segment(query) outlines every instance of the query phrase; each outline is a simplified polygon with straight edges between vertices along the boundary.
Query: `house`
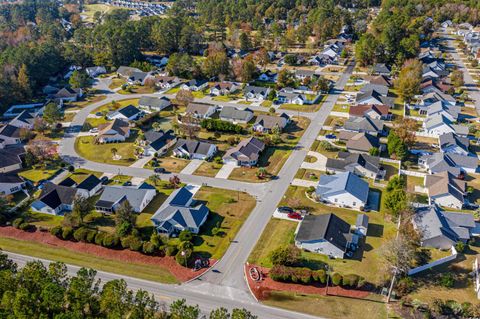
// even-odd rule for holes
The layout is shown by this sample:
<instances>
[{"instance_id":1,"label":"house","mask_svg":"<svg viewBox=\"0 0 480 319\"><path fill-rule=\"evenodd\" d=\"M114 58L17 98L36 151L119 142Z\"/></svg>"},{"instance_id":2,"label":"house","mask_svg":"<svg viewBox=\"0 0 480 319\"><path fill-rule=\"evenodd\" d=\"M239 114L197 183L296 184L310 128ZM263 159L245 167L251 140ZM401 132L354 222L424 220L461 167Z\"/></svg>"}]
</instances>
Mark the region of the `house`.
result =
<instances>
[{"instance_id":1,"label":"house","mask_svg":"<svg viewBox=\"0 0 480 319\"><path fill-rule=\"evenodd\" d=\"M360 93L371 92L369 91L374 91L381 95L382 96L388 96L389 90L388 86L384 85L383 85L368 83L359 90Z\"/></svg>"},{"instance_id":2,"label":"house","mask_svg":"<svg viewBox=\"0 0 480 319\"><path fill-rule=\"evenodd\" d=\"M267 72L263 72L258 78L258 81L267 82L276 82L278 77L278 74L273 72L269 70L265 71Z\"/></svg>"},{"instance_id":3,"label":"house","mask_svg":"<svg viewBox=\"0 0 480 319\"><path fill-rule=\"evenodd\" d=\"M319 200L341 207L345 207L357 209L363 209L367 203L369 191L369 184L356 175L350 172L345 172L333 175L321 175L319 182L316 188L316 195Z\"/></svg>"},{"instance_id":4,"label":"house","mask_svg":"<svg viewBox=\"0 0 480 319\"><path fill-rule=\"evenodd\" d=\"M127 121L133 121L138 119L143 116L143 112L139 109L136 107L132 105L128 105L118 110L111 112L107 115L108 120L113 120L117 119Z\"/></svg>"},{"instance_id":5,"label":"house","mask_svg":"<svg viewBox=\"0 0 480 319\"><path fill-rule=\"evenodd\" d=\"M103 74L107 73L106 68L102 66L96 66L92 67L87 67L85 70L88 76L94 78L102 74Z\"/></svg>"},{"instance_id":6,"label":"house","mask_svg":"<svg viewBox=\"0 0 480 319\"><path fill-rule=\"evenodd\" d=\"M202 119L206 119L211 117L217 110L217 106L209 104L199 103L189 103L186 109L186 114L192 114L195 118Z\"/></svg>"},{"instance_id":7,"label":"house","mask_svg":"<svg viewBox=\"0 0 480 319\"><path fill-rule=\"evenodd\" d=\"M470 142L468 138L456 135L456 134L451 132L449 133L443 134L438 137L440 150L443 153L449 153L462 155L467 157L470 153L469 148Z\"/></svg>"},{"instance_id":8,"label":"house","mask_svg":"<svg viewBox=\"0 0 480 319\"><path fill-rule=\"evenodd\" d=\"M37 112L33 112L31 111L25 110L18 115L9 122L9 126L10 125L20 128L24 128L30 130L32 130L34 126L35 120L37 116Z\"/></svg>"},{"instance_id":9,"label":"house","mask_svg":"<svg viewBox=\"0 0 480 319\"><path fill-rule=\"evenodd\" d=\"M0 173L0 195L4 196L6 195L10 195L23 190L25 188L26 184L24 180L17 174L11 173Z\"/></svg>"},{"instance_id":10,"label":"house","mask_svg":"<svg viewBox=\"0 0 480 319\"><path fill-rule=\"evenodd\" d=\"M423 122L423 126L424 130L429 136L437 138L444 134L450 133L454 133L460 136L466 136L469 134L469 130L467 126L462 125L454 124L445 116L441 114L438 114L433 116L429 117Z\"/></svg>"},{"instance_id":11,"label":"house","mask_svg":"<svg viewBox=\"0 0 480 319\"><path fill-rule=\"evenodd\" d=\"M254 131L264 133L272 132L273 129L277 128L281 132L287 125L290 121L290 117L287 114L283 113L279 116L265 115L261 115L257 116L256 120L252 128Z\"/></svg>"},{"instance_id":12,"label":"house","mask_svg":"<svg viewBox=\"0 0 480 319\"><path fill-rule=\"evenodd\" d=\"M210 89L210 95L217 96L229 95L236 91L241 87L236 84L231 82L218 82L213 85Z\"/></svg>"},{"instance_id":13,"label":"house","mask_svg":"<svg viewBox=\"0 0 480 319\"><path fill-rule=\"evenodd\" d=\"M173 88L177 86L181 83L180 79L176 77L163 76L159 76L155 78L156 85L163 89L167 90Z\"/></svg>"},{"instance_id":14,"label":"house","mask_svg":"<svg viewBox=\"0 0 480 319\"><path fill-rule=\"evenodd\" d=\"M388 87L392 86L392 81L388 76L384 75L379 75L371 78L369 81L370 84L379 85Z\"/></svg>"},{"instance_id":15,"label":"house","mask_svg":"<svg viewBox=\"0 0 480 319\"><path fill-rule=\"evenodd\" d=\"M307 62L310 65L321 66L326 65L333 64L337 63L337 59L336 57L332 57L326 54L318 54L311 57L310 58Z\"/></svg>"},{"instance_id":16,"label":"house","mask_svg":"<svg viewBox=\"0 0 480 319\"><path fill-rule=\"evenodd\" d=\"M448 70L442 70L437 67L436 68L436 64L432 65L424 65L424 67L422 71L422 78L432 78L436 79L444 77L448 75L449 74Z\"/></svg>"},{"instance_id":17,"label":"house","mask_svg":"<svg viewBox=\"0 0 480 319\"><path fill-rule=\"evenodd\" d=\"M349 118L356 117L366 117L377 120L392 120L392 115L388 106L384 105L373 105L363 104L361 105L351 106L349 112Z\"/></svg>"},{"instance_id":18,"label":"house","mask_svg":"<svg viewBox=\"0 0 480 319\"><path fill-rule=\"evenodd\" d=\"M162 155L166 153L168 149L174 145L177 141L177 137L174 134L172 130L166 132L162 131L150 130L144 133L145 138L144 155L151 156L155 154L159 154Z\"/></svg>"},{"instance_id":19,"label":"house","mask_svg":"<svg viewBox=\"0 0 480 319\"><path fill-rule=\"evenodd\" d=\"M130 135L130 128L128 123L124 121L119 119L115 119L115 120L109 123L98 126L99 131L97 135L96 139L98 143L103 143L124 142Z\"/></svg>"},{"instance_id":20,"label":"house","mask_svg":"<svg viewBox=\"0 0 480 319\"><path fill-rule=\"evenodd\" d=\"M249 167L254 166L257 164L260 154L265 148L265 144L259 140L254 137L250 137L250 138L242 140L238 145L228 150L223 157L223 162L226 164L233 164L239 166L244 166Z\"/></svg>"},{"instance_id":21,"label":"house","mask_svg":"<svg viewBox=\"0 0 480 319\"><path fill-rule=\"evenodd\" d=\"M141 213L153 199L156 195L156 189L152 186L144 183L138 186L105 186L103 191L99 199L96 203L94 208L98 211L108 213L114 213L124 201L128 201L134 212Z\"/></svg>"},{"instance_id":22,"label":"house","mask_svg":"<svg viewBox=\"0 0 480 319\"><path fill-rule=\"evenodd\" d=\"M17 147L12 147L5 149L0 149L0 173L7 173L16 171L21 169L23 162L23 158L25 154L25 150L23 146Z\"/></svg>"},{"instance_id":23,"label":"house","mask_svg":"<svg viewBox=\"0 0 480 319\"><path fill-rule=\"evenodd\" d=\"M355 228L355 233L360 236L365 237L367 236L368 229L369 219L368 215L364 214L358 214L356 219Z\"/></svg>"},{"instance_id":24,"label":"house","mask_svg":"<svg viewBox=\"0 0 480 319\"><path fill-rule=\"evenodd\" d=\"M294 72L294 76L297 80L304 81L305 79L309 79L313 80L316 77L318 77L316 73L312 70L296 69Z\"/></svg>"},{"instance_id":25,"label":"house","mask_svg":"<svg viewBox=\"0 0 480 319\"><path fill-rule=\"evenodd\" d=\"M347 252L352 241L352 235L350 231L351 227L352 226L331 212L327 214L317 215L306 215L297 228L295 235L295 245L300 248L315 253L323 254L330 257L343 259Z\"/></svg>"},{"instance_id":26,"label":"house","mask_svg":"<svg viewBox=\"0 0 480 319\"><path fill-rule=\"evenodd\" d=\"M204 160L212 158L217 151L216 145L210 143L202 142L194 140L178 139L174 146L173 153L174 156L182 158L195 159L199 159Z\"/></svg>"},{"instance_id":27,"label":"house","mask_svg":"<svg viewBox=\"0 0 480 319\"><path fill-rule=\"evenodd\" d=\"M446 104L441 101L438 101L428 106L427 111L427 117L431 117L437 115L442 115L450 121L453 122L457 121L460 113L461 113L461 107L456 105L454 106L447 104Z\"/></svg>"},{"instance_id":28,"label":"house","mask_svg":"<svg viewBox=\"0 0 480 319\"><path fill-rule=\"evenodd\" d=\"M369 89L371 90L361 91L356 95L355 104L360 105L362 104L385 105L391 108L394 106L394 98L389 96L383 95L381 93L374 89Z\"/></svg>"},{"instance_id":29,"label":"house","mask_svg":"<svg viewBox=\"0 0 480 319\"><path fill-rule=\"evenodd\" d=\"M362 177L366 177L375 180L384 179L386 171L380 163L380 159L376 156L372 156L364 154L357 153L339 152L337 159L327 158L326 165L326 172L333 174L346 172L350 172L358 176Z\"/></svg>"},{"instance_id":30,"label":"house","mask_svg":"<svg viewBox=\"0 0 480 319\"><path fill-rule=\"evenodd\" d=\"M26 130L21 128L8 124L0 128L0 132L1 148L4 148L8 146L21 144L22 140L22 130Z\"/></svg>"},{"instance_id":31,"label":"house","mask_svg":"<svg viewBox=\"0 0 480 319\"><path fill-rule=\"evenodd\" d=\"M139 103L138 107L142 110L149 112L159 112L168 107L171 106L171 102L169 98L165 97L156 97L142 96L139 101Z\"/></svg>"},{"instance_id":32,"label":"house","mask_svg":"<svg viewBox=\"0 0 480 319\"><path fill-rule=\"evenodd\" d=\"M390 75L391 71L391 68L385 64L383 63L378 63L376 64L375 64L372 71L373 71L373 74L380 75Z\"/></svg>"},{"instance_id":33,"label":"house","mask_svg":"<svg viewBox=\"0 0 480 319\"><path fill-rule=\"evenodd\" d=\"M175 235L185 230L187 230L195 234L199 234L201 226L205 223L209 214L209 210L207 206L202 203L197 203L193 198L200 187L196 186L188 185L174 191L155 213L151 218L155 228L159 234Z\"/></svg>"},{"instance_id":34,"label":"house","mask_svg":"<svg viewBox=\"0 0 480 319\"><path fill-rule=\"evenodd\" d=\"M103 185L102 186L102 182L99 178L92 174L90 174L90 175L77 185L76 184L77 194L84 197L85 198L89 198L93 196L98 193L101 189Z\"/></svg>"},{"instance_id":35,"label":"house","mask_svg":"<svg viewBox=\"0 0 480 319\"><path fill-rule=\"evenodd\" d=\"M221 120L230 122L235 123L239 123L246 124L253 118L254 112L247 108L242 110L234 107L228 106L223 106L220 112L219 117Z\"/></svg>"},{"instance_id":36,"label":"house","mask_svg":"<svg viewBox=\"0 0 480 319\"><path fill-rule=\"evenodd\" d=\"M461 210L466 202L466 182L457 178L457 177L448 171L444 171L433 175L426 175L424 181L424 185L427 191L429 198L429 204L431 205L436 204L440 206Z\"/></svg>"},{"instance_id":37,"label":"house","mask_svg":"<svg viewBox=\"0 0 480 319\"><path fill-rule=\"evenodd\" d=\"M347 151L354 153L364 153L368 154L372 148L377 148L380 152L385 147L380 144L380 140L378 136L372 135L368 133L362 132L361 133L355 132L345 131L341 131L338 136L339 140L345 143Z\"/></svg>"},{"instance_id":38,"label":"house","mask_svg":"<svg viewBox=\"0 0 480 319\"><path fill-rule=\"evenodd\" d=\"M261 101L266 100L271 90L270 88L254 86L245 86L244 93L246 100L251 99L255 99Z\"/></svg>"},{"instance_id":39,"label":"house","mask_svg":"<svg viewBox=\"0 0 480 319\"><path fill-rule=\"evenodd\" d=\"M63 87L65 88L60 89L57 93L53 95L53 99L57 102L59 103L70 102L74 102L76 101L83 96L83 92L81 88L75 88L77 89L67 87Z\"/></svg>"},{"instance_id":40,"label":"house","mask_svg":"<svg viewBox=\"0 0 480 319\"><path fill-rule=\"evenodd\" d=\"M127 82L130 85L144 85L148 79L152 79L153 81L154 77L151 72L135 71L128 77Z\"/></svg>"},{"instance_id":41,"label":"house","mask_svg":"<svg viewBox=\"0 0 480 319\"><path fill-rule=\"evenodd\" d=\"M460 154L443 153L437 152L439 153L435 153L427 155L423 155L418 159L418 164L426 169L431 174L439 173L445 171L449 171L455 176L460 176L464 173L475 173L477 169L478 165L478 157L459 155Z\"/></svg>"},{"instance_id":42,"label":"house","mask_svg":"<svg viewBox=\"0 0 480 319\"><path fill-rule=\"evenodd\" d=\"M184 90L197 91L201 91L207 88L208 86L208 81L206 80L200 80L194 79L192 80L191 80L186 83L182 84L181 88Z\"/></svg>"},{"instance_id":43,"label":"house","mask_svg":"<svg viewBox=\"0 0 480 319\"><path fill-rule=\"evenodd\" d=\"M424 78L420 86L420 87L422 94L435 93L443 94L447 94L453 87L451 84L447 83L443 80L428 78Z\"/></svg>"},{"instance_id":44,"label":"house","mask_svg":"<svg viewBox=\"0 0 480 319\"><path fill-rule=\"evenodd\" d=\"M349 118L344 124L344 129L348 131L357 132L364 132L368 133L372 135L384 135L385 132L384 127L384 120L379 120L373 119L366 117L360 118Z\"/></svg>"},{"instance_id":45,"label":"house","mask_svg":"<svg viewBox=\"0 0 480 319\"><path fill-rule=\"evenodd\" d=\"M443 102L444 104L448 104L452 106L455 106L457 102L455 98L448 94L443 93L439 91L432 91L432 92L422 95L420 99L420 102L417 107L421 109L425 109L429 106L439 101Z\"/></svg>"},{"instance_id":46,"label":"house","mask_svg":"<svg viewBox=\"0 0 480 319\"><path fill-rule=\"evenodd\" d=\"M117 70L117 74L120 76L128 79L129 78L136 72L142 72L140 69L131 67L124 66L120 66Z\"/></svg>"},{"instance_id":47,"label":"house","mask_svg":"<svg viewBox=\"0 0 480 319\"><path fill-rule=\"evenodd\" d=\"M451 20L447 20L441 23L442 28L446 28L454 26L453 25L453 24Z\"/></svg>"},{"instance_id":48,"label":"house","mask_svg":"<svg viewBox=\"0 0 480 319\"><path fill-rule=\"evenodd\" d=\"M460 241L465 243L471 238L473 229L475 228L475 224L473 215L466 213L443 212L437 206L433 205L433 206L418 208L412 219L413 226L421 235L421 245L424 247L432 247L437 249L448 250L458 242Z\"/></svg>"},{"instance_id":49,"label":"house","mask_svg":"<svg viewBox=\"0 0 480 319\"><path fill-rule=\"evenodd\" d=\"M305 94L293 92L287 92L283 89L278 92L277 97L277 101L282 104L294 104L298 105L311 104L314 102L308 100L307 96Z\"/></svg>"},{"instance_id":50,"label":"house","mask_svg":"<svg viewBox=\"0 0 480 319\"><path fill-rule=\"evenodd\" d=\"M56 185L50 182L44 184L39 198L32 203L31 208L34 211L47 214L58 215L62 215L63 213L72 211L73 203L77 195L77 189L65 186L60 185Z\"/></svg>"}]
</instances>

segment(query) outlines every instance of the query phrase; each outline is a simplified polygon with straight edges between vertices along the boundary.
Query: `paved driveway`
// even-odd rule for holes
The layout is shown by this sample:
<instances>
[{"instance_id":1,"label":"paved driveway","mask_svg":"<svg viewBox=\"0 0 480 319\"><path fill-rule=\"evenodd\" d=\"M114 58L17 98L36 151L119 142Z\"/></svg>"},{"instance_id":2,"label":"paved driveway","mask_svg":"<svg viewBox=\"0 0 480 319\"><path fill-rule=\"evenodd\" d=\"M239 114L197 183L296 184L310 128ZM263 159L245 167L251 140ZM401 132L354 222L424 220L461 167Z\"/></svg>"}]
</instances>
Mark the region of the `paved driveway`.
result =
<instances>
[{"instance_id":1,"label":"paved driveway","mask_svg":"<svg viewBox=\"0 0 480 319\"><path fill-rule=\"evenodd\" d=\"M149 161L153 159L153 156L145 156L139 159L131 165L129 166L132 167L143 168Z\"/></svg>"},{"instance_id":2,"label":"paved driveway","mask_svg":"<svg viewBox=\"0 0 480 319\"><path fill-rule=\"evenodd\" d=\"M194 159L190 161L190 163L180 172L183 174L189 174L189 175L194 173L204 161L199 159Z\"/></svg>"},{"instance_id":3,"label":"paved driveway","mask_svg":"<svg viewBox=\"0 0 480 319\"><path fill-rule=\"evenodd\" d=\"M325 171L326 171L326 165L327 157L320 153L312 151L310 151L306 154L309 156L315 157L316 161L312 163L306 162L301 163L301 168L314 170Z\"/></svg>"},{"instance_id":4,"label":"paved driveway","mask_svg":"<svg viewBox=\"0 0 480 319\"><path fill-rule=\"evenodd\" d=\"M237 167L236 165L232 164L229 163L222 166L222 167L216 175L215 178L225 179L229 179L228 178L233 170L234 169Z\"/></svg>"}]
</instances>

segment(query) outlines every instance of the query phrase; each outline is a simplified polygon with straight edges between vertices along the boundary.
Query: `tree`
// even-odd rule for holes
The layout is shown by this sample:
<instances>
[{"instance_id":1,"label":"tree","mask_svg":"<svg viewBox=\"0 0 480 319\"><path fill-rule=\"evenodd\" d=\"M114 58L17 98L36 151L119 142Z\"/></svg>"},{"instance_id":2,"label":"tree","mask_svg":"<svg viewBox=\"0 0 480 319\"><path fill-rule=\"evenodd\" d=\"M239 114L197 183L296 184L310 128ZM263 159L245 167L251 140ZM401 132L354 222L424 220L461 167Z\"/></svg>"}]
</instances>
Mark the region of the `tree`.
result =
<instances>
[{"instance_id":1,"label":"tree","mask_svg":"<svg viewBox=\"0 0 480 319\"><path fill-rule=\"evenodd\" d=\"M230 315L227 309L223 308L216 309L211 311L210 314L209 319L230 319Z\"/></svg>"},{"instance_id":2,"label":"tree","mask_svg":"<svg viewBox=\"0 0 480 319\"><path fill-rule=\"evenodd\" d=\"M200 124L200 120L191 113L187 113L181 117L181 123L179 123L179 130L184 134L190 139L195 139L198 134L201 128Z\"/></svg>"},{"instance_id":3,"label":"tree","mask_svg":"<svg viewBox=\"0 0 480 319\"><path fill-rule=\"evenodd\" d=\"M252 314L252 313L245 309L241 309L235 308L234 310L233 308L231 319L257 319L258 317Z\"/></svg>"},{"instance_id":4,"label":"tree","mask_svg":"<svg viewBox=\"0 0 480 319\"><path fill-rule=\"evenodd\" d=\"M280 247L271 252L270 257L270 259L273 265L291 266L296 264L299 260L301 255L301 250L297 247L293 245L291 245L284 247Z\"/></svg>"},{"instance_id":5,"label":"tree","mask_svg":"<svg viewBox=\"0 0 480 319\"><path fill-rule=\"evenodd\" d=\"M397 120L395 123L394 132L395 134L406 147L409 148L415 144L415 133L417 130L418 126L416 121L410 118L404 118Z\"/></svg>"},{"instance_id":6,"label":"tree","mask_svg":"<svg viewBox=\"0 0 480 319\"><path fill-rule=\"evenodd\" d=\"M72 226L78 227L82 225L83 225L85 216L86 216L92 212L95 208L94 204L91 199L81 196L79 196L74 199L72 210L69 217L78 220L78 224Z\"/></svg>"},{"instance_id":7,"label":"tree","mask_svg":"<svg viewBox=\"0 0 480 319\"><path fill-rule=\"evenodd\" d=\"M178 300L174 302L170 305L170 318L173 319L195 319L199 318L200 314L200 310L198 306L190 306L186 304L186 299L181 299L183 300Z\"/></svg>"},{"instance_id":8,"label":"tree","mask_svg":"<svg viewBox=\"0 0 480 319\"><path fill-rule=\"evenodd\" d=\"M267 51L265 48L261 48L255 52L254 57L255 62L263 68L261 69L265 69L266 65L270 62L270 59Z\"/></svg>"},{"instance_id":9,"label":"tree","mask_svg":"<svg viewBox=\"0 0 480 319\"><path fill-rule=\"evenodd\" d=\"M330 88L330 84L328 80L328 79L324 78L326 77L320 76L317 81L317 82L314 86L314 90L318 92L325 93L327 93L328 92Z\"/></svg>"},{"instance_id":10,"label":"tree","mask_svg":"<svg viewBox=\"0 0 480 319\"><path fill-rule=\"evenodd\" d=\"M43 119L51 126L59 122L63 117L62 113L56 103L50 102L45 106L43 114Z\"/></svg>"},{"instance_id":11,"label":"tree","mask_svg":"<svg viewBox=\"0 0 480 319\"><path fill-rule=\"evenodd\" d=\"M464 80L464 75L462 71L457 69L453 71L452 72L450 76L451 76L451 82L453 86L457 89L458 89L465 85Z\"/></svg>"},{"instance_id":12,"label":"tree","mask_svg":"<svg viewBox=\"0 0 480 319\"><path fill-rule=\"evenodd\" d=\"M28 74L27 67L25 64L22 64L18 73L17 79L17 83L23 99L27 100L31 98L33 93L31 80Z\"/></svg>"},{"instance_id":13,"label":"tree","mask_svg":"<svg viewBox=\"0 0 480 319\"><path fill-rule=\"evenodd\" d=\"M249 36L244 32L242 32L239 38L240 45L240 49L245 51L249 51L252 47L252 45Z\"/></svg>"},{"instance_id":14,"label":"tree","mask_svg":"<svg viewBox=\"0 0 480 319\"><path fill-rule=\"evenodd\" d=\"M229 74L230 64L225 50L223 47L219 48L218 46L212 44L209 47L207 56L203 63L203 72L207 78L218 77L223 76L223 77Z\"/></svg>"},{"instance_id":15,"label":"tree","mask_svg":"<svg viewBox=\"0 0 480 319\"><path fill-rule=\"evenodd\" d=\"M285 63L286 63L291 66L298 64L297 63L297 59L298 61L297 55L293 54L287 54L284 59Z\"/></svg>"},{"instance_id":16,"label":"tree","mask_svg":"<svg viewBox=\"0 0 480 319\"><path fill-rule=\"evenodd\" d=\"M381 248L381 255L383 259L388 272L393 270L399 275L403 275L407 273L410 269L412 265L415 258L416 252L416 248L409 245L407 240L403 236L399 236L386 242Z\"/></svg>"},{"instance_id":17,"label":"tree","mask_svg":"<svg viewBox=\"0 0 480 319\"><path fill-rule=\"evenodd\" d=\"M377 62L382 50L379 41L375 37L375 36L370 33L367 33L362 35L355 45L355 55L356 59L361 66L367 66L372 65Z\"/></svg>"},{"instance_id":18,"label":"tree","mask_svg":"<svg viewBox=\"0 0 480 319\"><path fill-rule=\"evenodd\" d=\"M194 97L191 91L181 89L183 90L179 90L176 95L176 100L179 105L186 107L192 102L194 101Z\"/></svg>"},{"instance_id":19,"label":"tree","mask_svg":"<svg viewBox=\"0 0 480 319\"><path fill-rule=\"evenodd\" d=\"M159 185L158 184L161 180L160 176L157 174L155 174L149 177L150 181L154 183L155 186Z\"/></svg>"},{"instance_id":20,"label":"tree","mask_svg":"<svg viewBox=\"0 0 480 319\"><path fill-rule=\"evenodd\" d=\"M175 176L170 177L169 182L172 187L176 189L180 184L181 183L180 179L177 175L173 175Z\"/></svg>"},{"instance_id":21,"label":"tree","mask_svg":"<svg viewBox=\"0 0 480 319\"><path fill-rule=\"evenodd\" d=\"M292 73L289 71L285 69L283 69L278 73L277 84L278 88L291 87L295 85L295 80Z\"/></svg>"},{"instance_id":22,"label":"tree","mask_svg":"<svg viewBox=\"0 0 480 319\"><path fill-rule=\"evenodd\" d=\"M110 151L111 151L113 158L116 158L116 156L118 152L117 148L113 147L112 147Z\"/></svg>"},{"instance_id":23,"label":"tree","mask_svg":"<svg viewBox=\"0 0 480 319\"><path fill-rule=\"evenodd\" d=\"M378 148L376 147L372 147L369 151L369 155L374 156L379 156L380 152Z\"/></svg>"},{"instance_id":24,"label":"tree","mask_svg":"<svg viewBox=\"0 0 480 319\"><path fill-rule=\"evenodd\" d=\"M256 67L254 62L253 62L251 58L247 58L243 60L237 59L233 61L233 71L237 79L242 82L247 83L253 80L256 71Z\"/></svg>"},{"instance_id":25,"label":"tree","mask_svg":"<svg viewBox=\"0 0 480 319\"><path fill-rule=\"evenodd\" d=\"M136 220L137 216L127 199L119 205L115 212L115 223L117 228L124 224L129 225L132 229L136 224Z\"/></svg>"},{"instance_id":26,"label":"tree","mask_svg":"<svg viewBox=\"0 0 480 319\"><path fill-rule=\"evenodd\" d=\"M408 154L408 148L406 144L400 138L395 132L394 130L391 130L387 138L387 148L390 156L391 156L397 159L402 160L406 158Z\"/></svg>"},{"instance_id":27,"label":"tree","mask_svg":"<svg viewBox=\"0 0 480 319\"><path fill-rule=\"evenodd\" d=\"M79 70L74 70L69 80L69 83L72 88L83 88L89 85L89 78L87 74L85 72L77 71Z\"/></svg>"},{"instance_id":28,"label":"tree","mask_svg":"<svg viewBox=\"0 0 480 319\"><path fill-rule=\"evenodd\" d=\"M403 99L407 103L411 101L414 96L420 93L420 86L422 79L423 64L420 60L410 59L412 60L407 60L400 71L398 78L395 82L395 87L397 88L400 95Z\"/></svg>"},{"instance_id":29,"label":"tree","mask_svg":"<svg viewBox=\"0 0 480 319\"><path fill-rule=\"evenodd\" d=\"M396 216L398 216L400 212L404 211L408 207L407 196L405 189L406 185L405 178L401 176L396 175L390 179L388 183L386 188L385 203L385 207L389 210Z\"/></svg>"},{"instance_id":30,"label":"tree","mask_svg":"<svg viewBox=\"0 0 480 319\"><path fill-rule=\"evenodd\" d=\"M58 144L50 140L44 139L38 139L34 140L30 140L26 147L27 154L31 154L32 158L32 162L46 164L58 158Z\"/></svg>"}]
</instances>

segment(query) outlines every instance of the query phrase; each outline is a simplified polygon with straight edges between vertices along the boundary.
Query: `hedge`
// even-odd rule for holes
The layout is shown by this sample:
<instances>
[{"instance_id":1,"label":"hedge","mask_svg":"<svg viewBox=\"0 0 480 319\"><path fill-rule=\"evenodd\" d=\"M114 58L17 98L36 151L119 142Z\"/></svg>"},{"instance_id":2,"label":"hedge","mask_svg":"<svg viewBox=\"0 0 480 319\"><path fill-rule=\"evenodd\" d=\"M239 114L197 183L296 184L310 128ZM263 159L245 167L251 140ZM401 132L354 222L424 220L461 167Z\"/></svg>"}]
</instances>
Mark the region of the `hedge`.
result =
<instances>
[{"instance_id":1,"label":"hedge","mask_svg":"<svg viewBox=\"0 0 480 319\"><path fill-rule=\"evenodd\" d=\"M169 246L171 245L167 246L165 250L165 254L168 256L172 256L176 255L177 251L178 251L177 247L173 246Z\"/></svg>"},{"instance_id":2,"label":"hedge","mask_svg":"<svg viewBox=\"0 0 480 319\"><path fill-rule=\"evenodd\" d=\"M68 240L72 238L73 232L74 232L72 227L67 227L69 226L62 228L62 237L64 240Z\"/></svg>"},{"instance_id":3,"label":"hedge","mask_svg":"<svg viewBox=\"0 0 480 319\"><path fill-rule=\"evenodd\" d=\"M102 246L108 248L113 248L119 245L119 241L120 242L118 237L112 234L107 234L103 237Z\"/></svg>"},{"instance_id":4,"label":"hedge","mask_svg":"<svg viewBox=\"0 0 480 319\"><path fill-rule=\"evenodd\" d=\"M155 245L151 242L144 242L143 245L142 249L143 253L147 254L148 255L153 255L156 251L157 249Z\"/></svg>"},{"instance_id":5,"label":"hedge","mask_svg":"<svg viewBox=\"0 0 480 319\"><path fill-rule=\"evenodd\" d=\"M95 230L90 229L87 233L86 238L87 239L85 239L87 243L95 243L95 238L97 234L97 231Z\"/></svg>"},{"instance_id":6,"label":"hedge","mask_svg":"<svg viewBox=\"0 0 480 319\"><path fill-rule=\"evenodd\" d=\"M98 245L102 245L103 241L104 236L105 238L105 233L103 232L98 232L95 237L95 244Z\"/></svg>"},{"instance_id":7,"label":"hedge","mask_svg":"<svg viewBox=\"0 0 480 319\"><path fill-rule=\"evenodd\" d=\"M333 284L337 286L342 284L343 277L338 272L337 274L336 272L332 274L331 279Z\"/></svg>"},{"instance_id":8,"label":"hedge","mask_svg":"<svg viewBox=\"0 0 480 319\"><path fill-rule=\"evenodd\" d=\"M356 288L362 285L364 278L354 274L343 275L342 284L343 286L347 286L351 287Z\"/></svg>"},{"instance_id":9,"label":"hedge","mask_svg":"<svg viewBox=\"0 0 480 319\"><path fill-rule=\"evenodd\" d=\"M269 277L276 281L299 283L307 284L310 283L318 283L325 284L327 280L327 275L325 270L311 270L307 268L291 267L276 265L269 272ZM364 284L364 278L354 274L351 274L343 276L338 273L333 273L330 278L332 283L335 285L347 286L356 288Z\"/></svg>"},{"instance_id":10,"label":"hedge","mask_svg":"<svg viewBox=\"0 0 480 319\"><path fill-rule=\"evenodd\" d=\"M74 231L73 236L75 240L81 242L85 242L86 240L87 235L89 231L89 229L84 227L80 227Z\"/></svg>"},{"instance_id":11,"label":"hedge","mask_svg":"<svg viewBox=\"0 0 480 319\"><path fill-rule=\"evenodd\" d=\"M13 227L18 229L23 222L24 224L24 219L22 218L16 218L12 223L12 225Z\"/></svg>"}]
</instances>

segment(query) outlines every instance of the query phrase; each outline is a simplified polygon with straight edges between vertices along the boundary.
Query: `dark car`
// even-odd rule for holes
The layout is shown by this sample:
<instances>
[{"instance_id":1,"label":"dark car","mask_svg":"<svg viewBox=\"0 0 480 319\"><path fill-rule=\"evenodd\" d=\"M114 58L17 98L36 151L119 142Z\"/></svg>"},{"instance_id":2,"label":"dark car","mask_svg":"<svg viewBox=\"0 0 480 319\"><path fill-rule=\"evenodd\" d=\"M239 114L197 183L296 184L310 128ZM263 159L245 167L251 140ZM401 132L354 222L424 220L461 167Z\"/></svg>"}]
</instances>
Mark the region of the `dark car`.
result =
<instances>
[{"instance_id":1,"label":"dark car","mask_svg":"<svg viewBox=\"0 0 480 319\"><path fill-rule=\"evenodd\" d=\"M295 211L291 208L286 206L281 206L283 207L279 207L278 206L277 211L280 213L289 214L287 213L292 213Z\"/></svg>"},{"instance_id":2,"label":"dark car","mask_svg":"<svg viewBox=\"0 0 480 319\"><path fill-rule=\"evenodd\" d=\"M107 176L103 176L100 180L103 185L107 184L109 182L109 178Z\"/></svg>"},{"instance_id":3,"label":"dark car","mask_svg":"<svg viewBox=\"0 0 480 319\"><path fill-rule=\"evenodd\" d=\"M327 134L325 137L328 139L335 139L336 137L336 135L332 134Z\"/></svg>"},{"instance_id":4,"label":"dark car","mask_svg":"<svg viewBox=\"0 0 480 319\"><path fill-rule=\"evenodd\" d=\"M154 169L154 172L157 173L165 173L166 171L164 168L158 167Z\"/></svg>"},{"instance_id":5,"label":"dark car","mask_svg":"<svg viewBox=\"0 0 480 319\"><path fill-rule=\"evenodd\" d=\"M122 185L125 186L132 186L132 182L131 181L127 181Z\"/></svg>"}]
</instances>

